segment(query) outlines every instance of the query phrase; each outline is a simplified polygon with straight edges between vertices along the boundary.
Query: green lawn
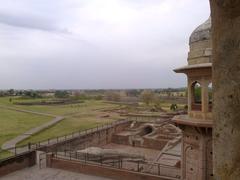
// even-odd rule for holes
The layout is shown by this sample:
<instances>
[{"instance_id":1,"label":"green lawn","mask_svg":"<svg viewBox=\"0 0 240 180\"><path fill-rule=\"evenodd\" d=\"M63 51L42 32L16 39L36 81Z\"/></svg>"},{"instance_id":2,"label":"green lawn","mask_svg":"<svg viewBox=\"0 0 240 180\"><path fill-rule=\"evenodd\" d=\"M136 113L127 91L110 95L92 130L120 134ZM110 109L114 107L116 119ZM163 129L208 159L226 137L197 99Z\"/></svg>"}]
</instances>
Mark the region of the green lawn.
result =
<instances>
[{"instance_id":1,"label":"green lawn","mask_svg":"<svg viewBox=\"0 0 240 180\"><path fill-rule=\"evenodd\" d=\"M87 100L83 103L66 105L15 105L11 102L9 102L9 97L0 98L0 105L4 105L21 109L58 115L64 116L66 118L57 124L19 143L20 145L26 144L29 142L36 142L63 135L68 134L72 132L82 130L113 121L121 118L119 114L109 111L104 113L104 110L110 110L115 108L119 108L121 105L106 103L102 101L91 100ZM22 133L31 128L36 126L49 120L48 117L34 115L12 111L0 109L0 114L2 115L0 118L0 145L4 142ZM39 101L43 99L26 99L12 98L12 102L27 101ZM161 106L164 109L170 111L170 103L162 103ZM131 111L129 106L127 109ZM157 111L156 114L160 114ZM105 116L107 113L107 117Z\"/></svg>"},{"instance_id":2,"label":"green lawn","mask_svg":"<svg viewBox=\"0 0 240 180\"><path fill-rule=\"evenodd\" d=\"M0 153L0 160L6 158L11 157L9 156L15 155L11 152L6 150L1 150Z\"/></svg>"},{"instance_id":3,"label":"green lawn","mask_svg":"<svg viewBox=\"0 0 240 180\"><path fill-rule=\"evenodd\" d=\"M43 116L32 114L14 111L0 108L0 115L1 113L0 120L0 146L6 141L11 139L25 132L30 129L38 126L52 119L51 117Z\"/></svg>"},{"instance_id":4,"label":"green lawn","mask_svg":"<svg viewBox=\"0 0 240 180\"><path fill-rule=\"evenodd\" d=\"M12 103L10 102L9 101L10 97L0 97L0 105L10 105L11 107Z\"/></svg>"},{"instance_id":5,"label":"green lawn","mask_svg":"<svg viewBox=\"0 0 240 180\"><path fill-rule=\"evenodd\" d=\"M65 119L57 124L19 143L21 145L25 144L29 142L36 142L63 135L68 134L72 132L86 129L107 123L111 122L120 118L119 114L115 113L104 112L103 110L106 110L119 107L119 105L105 103L101 101L91 100L86 101L83 103L68 105L35 105L31 106L23 105L15 105L9 101L9 97L0 98L0 105L17 108L25 110L31 110L31 111L48 113L56 115L61 115L65 117ZM9 110L0 108L0 146L5 142L21 134L34 127L36 127L52 119L51 117L37 115ZM0 159L9 155L9 152L2 152L0 155ZM12 98L12 101L33 101L31 100L24 100ZM108 113L109 117L103 117ZM35 99L33 100L37 101L40 99Z\"/></svg>"},{"instance_id":6,"label":"green lawn","mask_svg":"<svg viewBox=\"0 0 240 180\"><path fill-rule=\"evenodd\" d=\"M145 105L147 104L140 102L142 103L139 103L137 107L131 106L128 107L128 112L131 113L139 113L149 115L158 115L163 114L166 112L174 112L170 109L170 108L172 104L172 103L165 102L161 102L159 105L159 106L162 110L166 111L165 112L160 112L162 111L152 112L151 109L156 107L153 105L155 104ZM178 104L180 103L177 104L178 110L183 110L186 104Z\"/></svg>"},{"instance_id":7,"label":"green lawn","mask_svg":"<svg viewBox=\"0 0 240 180\"><path fill-rule=\"evenodd\" d=\"M0 108L0 115L1 113L0 120L0 147L5 142L25 132L30 129L38 126L52 119L51 117L37 115L9 110ZM8 154L7 152L3 153L0 153L0 158L1 160L1 156Z\"/></svg>"},{"instance_id":8,"label":"green lawn","mask_svg":"<svg viewBox=\"0 0 240 180\"><path fill-rule=\"evenodd\" d=\"M81 112L85 112L85 113L90 110L91 111L97 109L112 108L120 106L118 105L104 103L101 101L92 100L88 100L83 103L74 104L62 105L13 105L15 104L9 102L9 97L2 97L4 98L0 98L0 106L1 104L21 109L34 111L39 112L47 113L55 115L61 115L66 116L77 113ZM30 100L32 99L26 99L12 98L13 100L13 102L20 102L35 101L39 101L44 99L36 99ZM87 112L90 113L92 112Z\"/></svg>"},{"instance_id":9,"label":"green lawn","mask_svg":"<svg viewBox=\"0 0 240 180\"><path fill-rule=\"evenodd\" d=\"M104 103L101 101L95 101L91 100L81 104L73 105L69 105L55 106L47 108L45 112L64 115L66 117L65 119L54 126L39 133L27 139L20 143L21 145L26 144L29 142L36 142L59 136L65 135L73 132L90 128L107 123L109 123L113 121L122 118L116 113L107 113L102 111L102 110L106 109L110 109L119 107L119 105L108 104ZM47 107L42 107L44 108L39 110L40 107L31 107L32 110L36 110L41 111ZM105 115L107 114L110 116L108 117L101 117Z\"/></svg>"},{"instance_id":10,"label":"green lawn","mask_svg":"<svg viewBox=\"0 0 240 180\"><path fill-rule=\"evenodd\" d=\"M162 102L161 105L162 109L168 112L171 112L170 108L172 103ZM184 109L184 108L186 104L177 104L178 109Z\"/></svg>"},{"instance_id":11,"label":"green lawn","mask_svg":"<svg viewBox=\"0 0 240 180\"><path fill-rule=\"evenodd\" d=\"M34 135L28 139L25 140L18 144L20 145L24 145L30 142L34 143L35 142L46 140L49 138L53 138L58 136L62 136L74 132L81 130L92 128L97 126L100 125L111 122L114 120L112 119L106 119L99 121L94 117L90 117L86 118L68 118L59 123L58 124L35 135Z\"/></svg>"}]
</instances>

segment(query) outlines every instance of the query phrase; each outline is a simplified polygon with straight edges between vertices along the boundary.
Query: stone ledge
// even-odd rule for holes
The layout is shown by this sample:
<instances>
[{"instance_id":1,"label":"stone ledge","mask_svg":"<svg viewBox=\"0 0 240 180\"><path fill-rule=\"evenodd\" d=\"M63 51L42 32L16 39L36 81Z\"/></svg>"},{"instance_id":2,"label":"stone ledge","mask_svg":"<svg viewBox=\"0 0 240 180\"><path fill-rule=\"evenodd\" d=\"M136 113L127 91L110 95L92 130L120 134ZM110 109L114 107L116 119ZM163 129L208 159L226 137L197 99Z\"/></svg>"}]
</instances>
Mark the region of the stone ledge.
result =
<instances>
[{"instance_id":1,"label":"stone ledge","mask_svg":"<svg viewBox=\"0 0 240 180\"><path fill-rule=\"evenodd\" d=\"M207 120L197 119L191 118L187 115L177 115L179 116L175 116L173 119L173 123L174 122L177 124L185 125L194 126L201 127L212 128L213 124L212 120Z\"/></svg>"}]
</instances>

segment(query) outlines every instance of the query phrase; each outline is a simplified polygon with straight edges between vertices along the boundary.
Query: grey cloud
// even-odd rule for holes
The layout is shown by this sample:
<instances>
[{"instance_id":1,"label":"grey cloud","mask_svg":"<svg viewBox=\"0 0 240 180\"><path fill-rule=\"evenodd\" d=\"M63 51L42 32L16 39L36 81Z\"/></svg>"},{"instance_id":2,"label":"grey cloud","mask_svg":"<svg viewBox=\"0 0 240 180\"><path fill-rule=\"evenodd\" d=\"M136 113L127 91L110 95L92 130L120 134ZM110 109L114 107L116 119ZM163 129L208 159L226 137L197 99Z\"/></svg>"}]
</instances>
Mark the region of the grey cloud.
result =
<instances>
[{"instance_id":1,"label":"grey cloud","mask_svg":"<svg viewBox=\"0 0 240 180\"><path fill-rule=\"evenodd\" d=\"M0 88L138 88L177 87L186 85L186 79L184 75L175 74L172 69L187 64L188 37L196 26L209 16L208 0L199 1L193 0L162 0L139 1L117 0L102 1L94 0L21 0L9 0L5 7L0 7L0 59L1 63L0 70ZM183 3L181 7L173 2ZM113 9L108 4L115 3ZM164 8L157 9L164 3ZM166 12L160 12L166 7Z\"/></svg>"},{"instance_id":2,"label":"grey cloud","mask_svg":"<svg viewBox=\"0 0 240 180\"><path fill-rule=\"evenodd\" d=\"M7 14L0 12L0 23L6 24L8 25L20 27L34 29L49 31L56 31L63 32L67 32L67 30L57 28L51 20L47 19L40 18L36 17L32 17L28 15L24 15L26 16L19 14L20 15L15 15Z\"/></svg>"}]
</instances>

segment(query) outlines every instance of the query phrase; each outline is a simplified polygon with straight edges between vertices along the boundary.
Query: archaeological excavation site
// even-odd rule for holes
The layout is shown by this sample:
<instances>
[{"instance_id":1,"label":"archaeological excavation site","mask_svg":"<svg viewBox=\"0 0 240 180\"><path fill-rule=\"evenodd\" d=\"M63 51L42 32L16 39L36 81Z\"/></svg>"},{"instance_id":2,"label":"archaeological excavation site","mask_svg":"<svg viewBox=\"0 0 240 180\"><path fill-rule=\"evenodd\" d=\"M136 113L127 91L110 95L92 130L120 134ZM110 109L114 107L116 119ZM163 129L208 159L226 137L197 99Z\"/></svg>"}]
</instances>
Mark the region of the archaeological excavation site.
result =
<instances>
[{"instance_id":1,"label":"archaeological excavation site","mask_svg":"<svg viewBox=\"0 0 240 180\"><path fill-rule=\"evenodd\" d=\"M210 0L211 15L192 29L188 36L186 46L189 52L184 52L185 65L169 68L174 77L182 73L186 87L174 89L170 88L148 89L91 89L54 90L50 89L42 91L22 90L16 91L12 89L5 91L0 91L0 180L135 180L240 180L240 155L239 150L240 134L239 111L240 101L240 0ZM91 56L87 65L91 66L91 77L85 76L87 84L96 79L98 84L106 81L108 88L110 80L114 80L115 87L119 87L121 79L127 80L133 78L128 72L134 69L141 71L141 77L137 77L136 87L149 74L144 71L145 66L134 65L134 68L124 67L118 80L113 77L107 80L99 80L95 72L99 69L107 67L111 73L115 73L108 64L92 63L91 58L99 59L98 54L105 54L114 60L112 53L118 48L122 50L116 59L122 62L113 67L120 68L125 60L125 54L130 55L128 59L137 58L128 64L146 59L149 64L155 62L160 56L148 53L156 49L159 54L164 52L150 46L146 54L137 54L141 51L125 47L128 43L134 46L154 32L147 22L136 30L141 31L145 28L150 30L147 35L141 36L140 41L130 42L130 35L123 44L124 48L118 47L121 43L110 44L112 30L110 34L104 32L104 36L96 40L102 43L104 38L108 40L104 43L114 46L106 48L104 52L98 47L78 37L75 42L73 32L67 28L59 29L58 34L53 38L64 40L59 43L52 43L59 46L65 43L68 35L75 46L80 43L84 43L82 53L88 52ZM124 19L129 20L126 27L115 27L118 34L122 29L127 35L131 22L129 17L131 13L119 13L117 18L121 24ZM164 0L163 7L159 10L153 5L147 10L156 11L164 10L164 20L172 14ZM177 23L180 28L170 30L177 34L186 27L184 23L191 23L184 19ZM75 76L66 76L68 65L61 68L65 81L69 81ZM67 61L72 58L72 54L77 53L79 49L69 50L66 56ZM183 50L169 47L166 57L171 56L175 57L172 52ZM110 18L107 22L115 25L104 7L102 16ZM170 27L171 23L168 19L157 30ZM163 42L164 47L172 44L172 36L165 36L170 38ZM97 49L98 55L87 50L87 46ZM140 18L154 14L144 10ZM15 20L11 17L4 23L8 26ZM150 41L158 41L155 45L162 40L151 36ZM106 4L112 14L117 14L111 6ZM181 1L179 9L185 8L185 1ZM58 31L54 26L49 26L49 31ZM195 10L191 8L187 13L190 17ZM0 26L4 14L0 10ZM39 25L33 24L29 29L36 29ZM88 36L95 40L96 32ZM85 67L81 65L82 70L76 66L77 71L84 71ZM65 45L55 52L66 50ZM48 43L42 43L38 50L44 47ZM54 60L51 71L57 67ZM41 32L46 31L47 27L41 27ZM90 19L99 25L101 21ZM136 12L146 5L135 8ZM10 47L6 54L13 52ZM19 16L15 25L19 26ZM156 70L153 63L150 69ZM85 58L83 54L76 59ZM43 77L37 81L45 82ZM68 69L73 69L71 62ZM46 20L42 20L40 24L44 24ZM22 23L24 28L29 25ZM178 1L171 1L173 5ZM7 34L8 28L5 32L0 34ZM113 7L118 9L118 4ZM121 33L118 38L123 38ZM149 81L149 86L154 87ZM70 10L65 14L71 14ZM72 3L71 8L76 6ZM93 11L97 10L94 5ZM62 59L59 55L55 57ZM65 33L63 37L59 35ZM131 51L122 52L131 49Z\"/></svg>"},{"instance_id":2,"label":"archaeological excavation site","mask_svg":"<svg viewBox=\"0 0 240 180\"><path fill-rule=\"evenodd\" d=\"M39 144L30 144L28 152L24 147L15 150L18 155L13 159L9 159L4 166L1 166L0 173L3 175L15 170L30 166L37 163L40 169L49 168L53 168L86 174L111 178L116 179L139 179L143 178L158 179L161 177L164 179L180 179L181 175L181 147L182 131L172 123L168 117L154 121L139 121L125 120L119 121L103 126L74 133L67 136L59 137L56 139L51 139L47 142L43 142Z\"/></svg>"},{"instance_id":3,"label":"archaeological excavation site","mask_svg":"<svg viewBox=\"0 0 240 180\"><path fill-rule=\"evenodd\" d=\"M169 121L161 123L151 122L137 122L127 121L117 125L85 135L70 142L62 145L50 151L53 152L47 155L47 166L52 167L78 171L85 173L84 169L78 169L77 165L74 169L71 163L79 163L87 166L86 171L90 174L100 175L103 174L113 178L117 178L113 172L119 171L119 175L128 179L130 179L131 175L136 176L138 175L134 173L140 173L139 178L143 172L146 176L150 175L170 177L180 179L181 150L181 130L169 122ZM64 163L69 162L69 167ZM100 166L99 171L95 169ZM114 171L109 169L114 168Z\"/></svg>"}]
</instances>

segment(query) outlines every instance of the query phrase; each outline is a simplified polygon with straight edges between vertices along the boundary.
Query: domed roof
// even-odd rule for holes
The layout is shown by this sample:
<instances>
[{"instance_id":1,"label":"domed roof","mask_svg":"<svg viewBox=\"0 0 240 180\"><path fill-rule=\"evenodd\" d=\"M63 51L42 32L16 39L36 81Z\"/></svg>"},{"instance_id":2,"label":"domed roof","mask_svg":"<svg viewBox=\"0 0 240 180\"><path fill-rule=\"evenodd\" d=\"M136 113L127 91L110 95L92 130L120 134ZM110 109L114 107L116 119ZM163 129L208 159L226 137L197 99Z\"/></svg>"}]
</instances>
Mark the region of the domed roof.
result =
<instances>
[{"instance_id":1,"label":"domed roof","mask_svg":"<svg viewBox=\"0 0 240 180\"><path fill-rule=\"evenodd\" d=\"M174 70L176 72L182 72L184 73L190 70L197 69L208 69L212 67L212 53L211 34L211 18L209 18L209 19L195 29L191 35L189 40L190 50L188 54L188 65Z\"/></svg>"},{"instance_id":2,"label":"domed roof","mask_svg":"<svg viewBox=\"0 0 240 180\"><path fill-rule=\"evenodd\" d=\"M209 19L199 26L194 30L190 37L189 44L199 41L207 40L210 39L211 33L211 17L209 17Z\"/></svg>"}]
</instances>

